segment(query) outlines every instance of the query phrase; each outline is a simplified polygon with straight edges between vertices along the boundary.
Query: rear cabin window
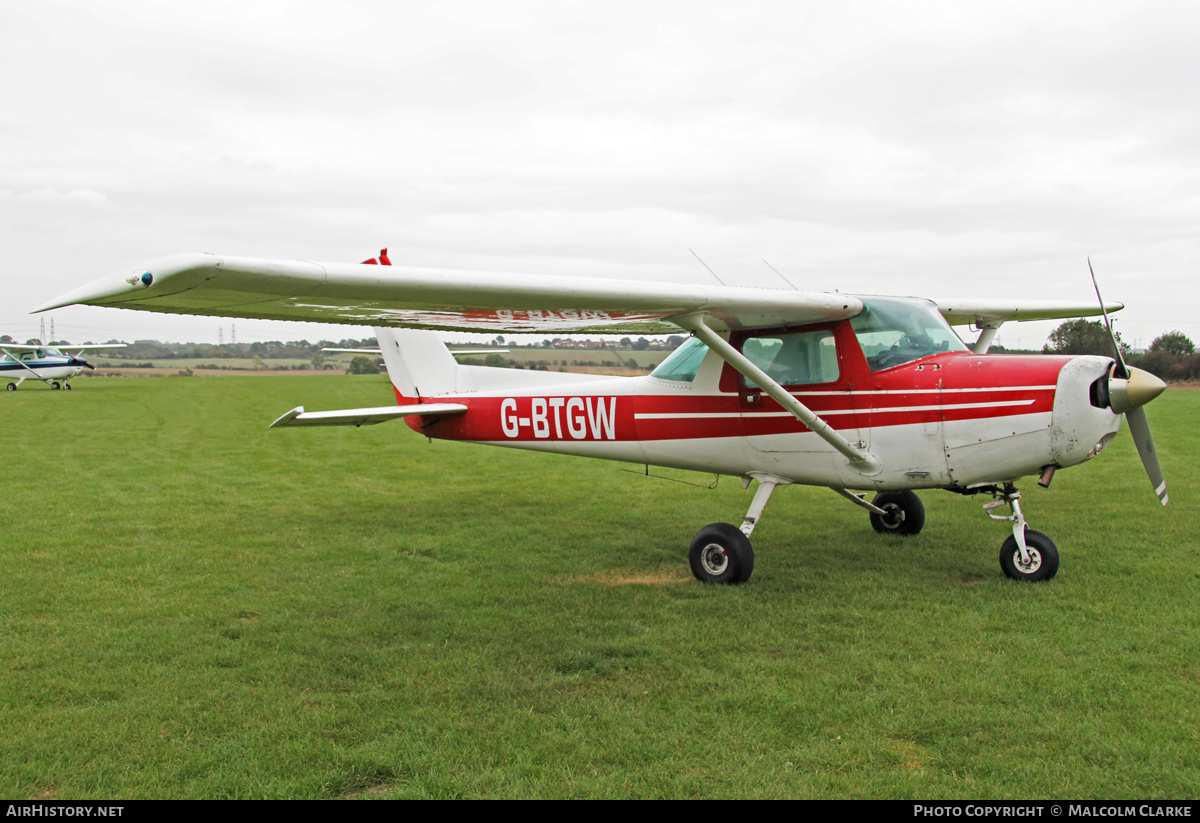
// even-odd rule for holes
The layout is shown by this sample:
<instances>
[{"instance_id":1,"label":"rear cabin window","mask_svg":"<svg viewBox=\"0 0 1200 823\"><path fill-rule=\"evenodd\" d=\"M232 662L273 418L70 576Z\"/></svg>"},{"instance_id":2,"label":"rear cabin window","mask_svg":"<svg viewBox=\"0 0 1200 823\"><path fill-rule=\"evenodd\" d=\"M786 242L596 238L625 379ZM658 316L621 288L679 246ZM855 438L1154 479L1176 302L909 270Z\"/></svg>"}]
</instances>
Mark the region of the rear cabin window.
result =
<instances>
[{"instance_id":1,"label":"rear cabin window","mask_svg":"<svg viewBox=\"0 0 1200 823\"><path fill-rule=\"evenodd\" d=\"M742 346L742 354L775 381L784 386L809 385L836 382L840 375L834 335L831 330L800 331L758 336L746 339ZM748 378L743 378L747 387L758 388L757 384Z\"/></svg>"}]
</instances>

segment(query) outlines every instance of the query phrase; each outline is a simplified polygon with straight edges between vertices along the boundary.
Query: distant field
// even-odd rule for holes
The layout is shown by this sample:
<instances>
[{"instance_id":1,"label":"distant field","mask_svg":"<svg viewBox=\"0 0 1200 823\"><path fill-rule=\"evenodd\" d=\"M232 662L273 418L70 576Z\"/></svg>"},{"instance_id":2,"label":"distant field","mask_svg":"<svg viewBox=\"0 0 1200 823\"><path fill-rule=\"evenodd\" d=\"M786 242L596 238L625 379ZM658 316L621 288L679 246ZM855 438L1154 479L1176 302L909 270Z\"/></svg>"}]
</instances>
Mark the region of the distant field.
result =
<instances>
[{"instance_id":1,"label":"distant field","mask_svg":"<svg viewBox=\"0 0 1200 823\"><path fill-rule=\"evenodd\" d=\"M164 359L156 359L145 361L139 361L114 358L93 358L92 362L99 368L130 369L135 367L138 362L152 362L155 368L175 371L189 368L194 369L208 365L215 365L224 370L255 370L255 361L251 358ZM294 367L303 366L311 370L311 360L294 358L272 358L263 361L269 370L290 370ZM344 363L349 364L349 357Z\"/></svg>"},{"instance_id":2,"label":"distant field","mask_svg":"<svg viewBox=\"0 0 1200 823\"><path fill-rule=\"evenodd\" d=\"M502 357L527 366L542 364L549 370L555 371L561 368L571 371L594 370L602 367L607 362L618 368L623 367L632 359L637 363L639 369L649 371L670 353L665 351L639 351L603 349L540 349L511 348ZM212 365L220 367L219 371L232 370L256 370L256 362L251 358L231 358L219 359L154 359L152 370L137 369L136 371L154 371L158 373L174 373L180 370L190 369L206 374L212 371L201 367ZM263 361L267 370L275 372L291 370L304 365L308 374L325 373L312 370L311 360L292 358L270 358ZM92 358L99 369L134 373L135 362L116 358ZM341 373L350 363L351 355L329 356L326 361L338 367L332 373ZM483 360L481 356L462 360L479 363Z\"/></svg>"},{"instance_id":3,"label":"distant field","mask_svg":"<svg viewBox=\"0 0 1200 823\"><path fill-rule=\"evenodd\" d=\"M1026 482L1025 513L1063 552L1060 575L1046 585L1017 584L1003 577L996 561L1005 525L986 520L978 500L928 491L926 529L905 541L876 536L862 512L826 489L787 488L775 496L754 536L757 570L744 587L709 587L692 580L684 559L691 534L709 521L739 521L751 497L733 477L708 490L621 471L640 467L425 440L398 423L355 429L269 430L265 426L286 409L383 405L393 398L385 378L255 379L86 380L68 394L30 385L3 395L0 620L0 797L41 800L143 798L1194 798L1200 794L1200 545L1196 539L1200 392L1168 392L1148 409L1173 501L1159 508L1126 433L1096 462L1059 473L1049 491ZM706 484L712 477L662 471Z\"/></svg>"}]
</instances>

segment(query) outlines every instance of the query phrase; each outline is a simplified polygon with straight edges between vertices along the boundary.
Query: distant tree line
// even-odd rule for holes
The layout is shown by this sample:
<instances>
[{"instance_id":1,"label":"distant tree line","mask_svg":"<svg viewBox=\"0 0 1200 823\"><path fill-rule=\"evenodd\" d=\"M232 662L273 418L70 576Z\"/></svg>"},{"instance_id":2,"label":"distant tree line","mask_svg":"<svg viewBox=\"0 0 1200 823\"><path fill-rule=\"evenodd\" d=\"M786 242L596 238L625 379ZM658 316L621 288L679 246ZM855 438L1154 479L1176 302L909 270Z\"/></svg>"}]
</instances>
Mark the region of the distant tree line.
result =
<instances>
[{"instance_id":1,"label":"distant tree line","mask_svg":"<svg viewBox=\"0 0 1200 823\"><path fill-rule=\"evenodd\" d=\"M1044 348L1045 353L1060 354L1114 356L1113 336L1115 336L1126 362L1131 366L1143 369L1167 381L1200 380L1200 355L1196 351L1193 341L1179 331L1166 332L1155 338L1146 352L1132 352L1117 332L1111 337L1103 322L1077 319L1062 324L1053 331Z\"/></svg>"}]
</instances>

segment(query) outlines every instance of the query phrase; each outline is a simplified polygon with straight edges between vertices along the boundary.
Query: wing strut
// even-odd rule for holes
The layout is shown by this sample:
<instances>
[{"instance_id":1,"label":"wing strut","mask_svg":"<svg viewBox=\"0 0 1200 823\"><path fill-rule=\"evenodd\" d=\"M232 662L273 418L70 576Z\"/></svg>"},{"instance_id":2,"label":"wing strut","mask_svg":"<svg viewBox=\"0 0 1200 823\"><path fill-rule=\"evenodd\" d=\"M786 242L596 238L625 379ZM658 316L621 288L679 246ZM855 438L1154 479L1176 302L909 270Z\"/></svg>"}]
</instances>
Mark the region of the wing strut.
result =
<instances>
[{"instance_id":1,"label":"wing strut","mask_svg":"<svg viewBox=\"0 0 1200 823\"><path fill-rule=\"evenodd\" d=\"M673 318L673 322L693 333L735 369L753 381L769 396L790 412L806 426L849 460L851 467L868 477L877 474L882 470L882 465L877 457L853 444L841 436L824 420L809 409L719 335L705 324L703 316L692 315L684 317Z\"/></svg>"}]
</instances>

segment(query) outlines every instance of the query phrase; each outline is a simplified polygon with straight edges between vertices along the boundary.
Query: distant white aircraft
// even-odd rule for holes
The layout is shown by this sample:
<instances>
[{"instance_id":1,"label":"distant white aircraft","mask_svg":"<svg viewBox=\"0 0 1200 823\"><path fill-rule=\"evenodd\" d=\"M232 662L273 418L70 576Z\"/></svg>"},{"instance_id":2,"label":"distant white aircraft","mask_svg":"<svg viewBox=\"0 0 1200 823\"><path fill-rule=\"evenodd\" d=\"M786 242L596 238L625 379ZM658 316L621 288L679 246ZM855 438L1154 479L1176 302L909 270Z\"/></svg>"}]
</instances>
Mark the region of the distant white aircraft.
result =
<instances>
[{"instance_id":1,"label":"distant white aircraft","mask_svg":"<svg viewBox=\"0 0 1200 823\"><path fill-rule=\"evenodd\" d=\"M72 389L69 380L79 375L85 368L94 370L94 366L81 358L85 350L125 347L125 344L109 344L57 347L36 345L0 344L0 378L9 380L5 390L14 391L27 379L34 379L49 383L52 389Z\"/></svg>"}]
</instances>

